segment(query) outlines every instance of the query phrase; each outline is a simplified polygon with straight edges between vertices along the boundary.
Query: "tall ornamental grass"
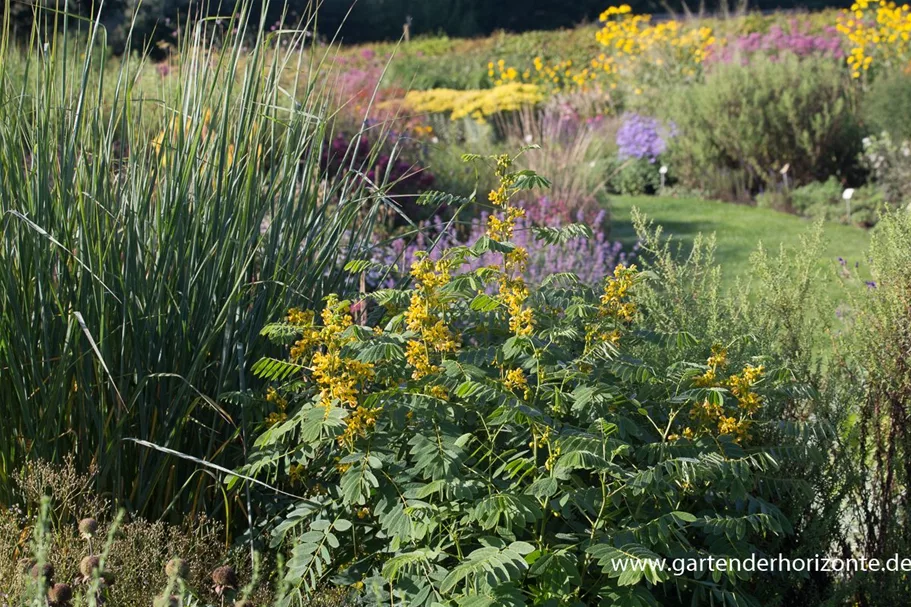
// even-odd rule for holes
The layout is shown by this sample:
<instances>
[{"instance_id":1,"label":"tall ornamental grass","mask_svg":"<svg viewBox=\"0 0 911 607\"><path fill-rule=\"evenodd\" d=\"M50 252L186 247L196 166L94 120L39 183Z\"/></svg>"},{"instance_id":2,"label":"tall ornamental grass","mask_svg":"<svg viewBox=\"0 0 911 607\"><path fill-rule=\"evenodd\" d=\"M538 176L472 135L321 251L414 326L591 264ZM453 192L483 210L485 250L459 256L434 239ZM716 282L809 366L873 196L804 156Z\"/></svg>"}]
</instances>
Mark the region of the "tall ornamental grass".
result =
<instances>
[{"instance_id":1,"label":"tall ornamental grass","mask_svg":"<svg viewBox=\"0 0 911 607\"><path fill-rule=\"evenodd\" d=\"M0 46L0 503L8 502L10 475L30 457L58 460L74 452L79 466L98 463L97 488L135 510L153 515L190 509L232 509L229 499L199 467L127 440L135 438L211 461L235 465L242 456L245 422L255 415L242 398L225 396L250 386L248 366L263 353L254 351L260 327L291 303L318 306L324 293L344 288L341 266L367 239L383 195L355 169L331 176L320 166L322 148L332 137L330 95L305 74L318 74L322 58L305 31L251 31L240 13L232 17L237 33L217 43L208 35L209 22L201 21L180 47L170 75L149 95L149 74L158 71L145 60L107 60L106 33L96 24L59 13L42 15L24 45L3 37Z\"/></svg>"}]
</instances>

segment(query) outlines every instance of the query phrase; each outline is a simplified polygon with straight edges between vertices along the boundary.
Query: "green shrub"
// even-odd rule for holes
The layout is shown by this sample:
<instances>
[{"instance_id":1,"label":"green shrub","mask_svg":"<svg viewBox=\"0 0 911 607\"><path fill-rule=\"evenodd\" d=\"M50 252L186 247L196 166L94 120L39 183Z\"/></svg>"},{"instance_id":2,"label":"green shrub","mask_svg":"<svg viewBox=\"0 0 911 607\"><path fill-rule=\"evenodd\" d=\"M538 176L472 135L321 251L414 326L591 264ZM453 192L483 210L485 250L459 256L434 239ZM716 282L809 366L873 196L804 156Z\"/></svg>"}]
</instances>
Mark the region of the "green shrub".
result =
<instances>
[{"instance_id":1,"label":"green shrub","mask_svg":"<svg viewBox=\"0 0 911 607\"><path fill-rule=\"evenodd\" d=\"M738 64L719 65L705 78L706 82L677 90L670 108L670 117L676 125L679 134L670 142L671 166L684 184L713 192L713 174L729 172L740 174L748 192L776 186L783 181L781 171L786 168L791 187L837 175L843 178L854 178L861 138L854 112L854 90L842 66L828 60L804 59L788 56L775 61L757 59L745 67Z\"/></svg>"},{"instance_id":2,"label":"green shrub","mask_svg":"<svg viewBox=\"0 0 911 607\"><path fill-rule=\"evenodd\" d=\"M750 271L742 274L732 286L724 280L721 267L715 262L715 237L697 237L690 247L680 248L636 211L633 218L641 245L639 262L661 279L642 282L635 296L652 330L665 335L690 334L699 338L690 345L667 350L662 343L644 343L633 355L659 366L699 356L703 343L735 343L739 357L767 356L787 368L801 387L775 403L769 401L765 413L769 418L814 419L840 429L847 428L856 416L841 392L848 385L834 380L829 364L831 337L840 328L832 300L827 295L827 282L833 269L817 263L825 255L821 223L792 244L770 252L760 248L751 255ZM849 453L850 442L831 436L819 443L828 456L811 462L801 461L785 465L783 474L807 483L807 493L791 493L778 505L793 524L794 535L769 539L766 554L780 553L795 558L812 558L848 541L858 522L844 511L853 500L868 500L857 483L857 460ZM773 584L758 586L756 596L759 605L804 605L841 604L836 598L843 592L836 577L821 571L809 576L794 572L776 574Z\"/></svg>"},{"instance_id":3,"label":"green shrub","mask_svg":"<svg viewBox=\"0 0 911 607\"><path fill-rule=\"evenodd\" d=\"M689 328L666 334L640 310L636 293L650 282L675 278L640 273L622 266L598 290L585 287L568 275L555 276L533 291L517 276L525 254L509 244L513 221L490 223L489 234L473 246L450 249L436 262L424 257L412 268L413 289L380 291L371 298L381 305L365 315L363 306L329 297L319 320L297 309L264 333L291 347L290 360L261 359L253 371L277 384L270 398L288 413L271 421L260 435L248 474L268 476L284 491L298 495L272 533L290 550L285 582L308 589L331 577L338 583L366 581L368 599L406 604L565 604L570 605L738 602L763 589L761 580L690 573L674 577L644 559L708 555L738 556L782 546L793 525L778 504L800 502L808 483L800 476L827 441L825 424L777 420L805 400L799 380L778 358L742 348L743 335L722 343L697 339ZM530 171L512 172L510 157L496 158L500 186L489 197L510 218L522 213L509 202L522 188L545 183ZM460 274L461 259L492 250L503 254L501 266ZM557 241L583 228L574 226L538 233L544 240ZM614 559L645 564L643 571L624 570ZM365 327L353 317L373 319Z\"/></svg>"},{"instance_id":4,"label":"green shrub","mask_svg":"<svg viewBox=\"0 0 911 607\"><path fill-rule=\"evenodd\" d=\"M911 193L908 188L911 184L911 143L907 140L897 140L884 131L880 136L871 136L864 138L862 160L864 167L868 170L872 180L881 190L884 198L893 205L898 206L908 202L911 198Z\"/></svg>"},{"instance_id":5,"label":"green shrub","mask_svg":"<svg viewBox=\"0 0 911 607\"><path fill-rule=\"evenodd\" d=\"M610 180L610 184L613 191L620 194L632 196L655 193L660 187L659 165L651 162L647 159L632 159L628 160L618 160Z\"/></svg>"},{"instance_id":6,"label":"green shrub","mask_svg":"<svg viewBox=\"0 0 911 607\"><path fill-rule=\"evenodd\" d=\"M876 78L862 97L862 115L866 123L867 131L871 133L878 133L885 132L895 141L901 141L911 139L911 75L897 69L888 71L880 77Z\"/></svg>"},{"instance_id":7,"label":"green shrub","mask_svg":"<svg viewBox=\"0 0 911 607\"><path fill-rule=\"evenodd\" d=\"M760 194L757 198L758 205L796 213L803 216L826 221L833 221L869 227L877 223L881 214L890 207L887 203L881 189L874 185L868 185L853 189L852 197L845 201L845 188L834 176L824 182L813 182L790 191L774 190Z\"/></svg>"},{"instance_id":8,"label":"green shrub","mask_svg":"<svg viewBox=\"0 0 911 607\"><path fill-rule=\"evenodd\" d=\"M870 250L870 278L866 281L854 272L848 282L849 305L845 317L849 330L840 334L837 363L833 367L841 387L840 406L849 412L851 423L845 426L846 442L851 448L850 458L855 462L851 499L845 503L863 505L855 510L856 552L870 558L889 559L896 553L903 554L911 543L911 472L908 465L911 454L911 434L908 427L908 406L911 401L911 220L911 214L903 211L885 216L873 233ZM903 601L911 590L908 576L900 572L880 572L857 575L849 587L855 591L854 602L885 606Z\"/></svg>"}]
</instances>

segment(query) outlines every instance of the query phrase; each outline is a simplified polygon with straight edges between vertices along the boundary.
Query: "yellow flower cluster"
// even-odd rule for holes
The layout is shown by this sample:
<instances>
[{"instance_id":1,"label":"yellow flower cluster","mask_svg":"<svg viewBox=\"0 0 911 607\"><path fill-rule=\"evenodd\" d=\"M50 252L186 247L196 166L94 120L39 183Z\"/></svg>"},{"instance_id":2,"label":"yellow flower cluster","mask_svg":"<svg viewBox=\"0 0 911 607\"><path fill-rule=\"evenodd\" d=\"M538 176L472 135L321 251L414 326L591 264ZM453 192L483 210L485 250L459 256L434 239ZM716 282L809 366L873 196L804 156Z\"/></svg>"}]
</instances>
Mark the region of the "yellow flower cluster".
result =
<instances>
[{"instance_id":1,"label":"yellow flower cluster","mask_svg":"<svg viewBox=\"0 0 911 607\"><path fill-rule=\"evenodd\" d=\"M634 69L642 65L650 65L675 70L685 76L694 76L707 56L709 48L718 42L711 28L706 26L688 28L680 21L670 20L653 24L650 15L633 15L628 4L617 7L611 7L599 16L603 26L596 34L596 40L610 51L600 56L591 64L611 74Z\"/></svg>"},{"instance_id":2,"label":"yellow flower cluster","mask_svg":"<svg viewBox=\"0 0 911 607\"><path fill-rule=\"evenodd\" d=\"M521 392L526 400L530 398L531 394L527 378L522 368L517 368L507 371L503 383L504 387L514 392Z\"/></svg>"},{"instance_id":3,"label":"yellow flower cluster","mask_svg":"<svg viewBox=\"0 0 911 607\"><path fill-rule=\"evenodd\" d=\"M544 100L544 95L540 88L532 84L509 83L489 89L473 90L459 90L439 88L421 91L408 91L403 102L411 111L425 113L440 113L449 114L452 120L470 117L480 123L486 122L486 118L502 112L515 111L527 106L533 106Z\"/></svg>"},{"instance_id":4,"label":"yellow flower cluster","mask_svg":"<svg viewBox=\"0 0 911 607\"><path fill-rule=\"evenodd\" d=\"M368 431L372 430L375 426L380 409L358 406L346 419L346 427L344 432L337 438L339 445L351 448L357 438L366 436Z\"/></svg>"},{"instance_id":5,"label":"yellow flower cluster","mask_svg":"<svg viewBox=\"0 0 911 607\"><path fill-rule=\"evenodd\" d=\"M727 357L727 353L725 349L717 345L712 347L712 353L707 361L708 368L705 372L694 379L694 385L701 387L709 387L717 385L718 379L718 373L719 369L723 369L726 364Z\"/></svg>"},{"instance_id":6,"label":"yellow flower cluster","mask_svg":"<svg viewBox=\"0 0 911 607\"><path fill-rule=\"evenodd\" d=\"M851 45L847 62L854 78L860 78L864 72L868 71L875 61L878 63L907 65L911 51L911 7L907 4L899 6L894 2L883 0L872 2L868 0L858 0L848 9L842 11L837 20L836 29L845 36Z\"/></svg>"},{"instance_id":7,"label":"yellow flower cluster","mask_svg":"<svg viewBox=\"0 0 911 607\"><path fill-rule=\"evenodd\" d=\"M521 247L517 247L504 255L503 266L499 278L499 295L508 312L510 330L517 335L527 336L532 334L534 327L534 318L532 310L524 305L529 296L529 291L522 274L526 268L528 256L527 250ZM501 218L492 213L488 218L487 236L498 241L507 241L512 237L516 221L525 215L524 209L513 206L510 201L516 191L515 186L516 179L511 170L513 160L507 153L496 157L495 173L499 186L491 191L488 198L495 208L501 210L505 215Z\"/></svg>"},{"instance_id":8,"label":"yellow flower cluster","mask_svg":"<svg viewBox=\"0 0 911 607\"><path fill-rule=\"evenodd\" d=\"M579 65L568 59L546 62L540 55L534 58L530 67L523 69L508 65L503 59L488 62L488 75L496 85L531 83L551 92L582 91L594 88L600 90L616 88L622 77L636 73L636 80L652 80L659 74L689 78L697 76L711 46L724 42L718 40L710 26L690 27L675 19L653 24L650 14L634 15L629 5L610 6L599 16L602 26L596 34L596 39L604 48L604 52ZM638 85L632 92L639 94L643 91Z\"/></svg>"},{"instance_id":9,"label":"yellow flower cluster","mask_svg":"<svg viewBox=\"0 0 911 607\"><path fill-rule=\"evenodd\" d=\"M515 67L507 66L503 59L488 63L488 76L494 80L494 84L498 86L510 83L521 82L533 84L555 93L570 91L586 90L598 76L598 71L594 69L595 65L575 65L572 59L556 61L552 63L544 61L542 57L536 56L533 61L531 68L525 69L521 72Z\"/></svg>"},{"instance_id":10,"label":"yellow flower cluster","mask_svg":"<svg viewBox=\"0 0 911 607\"><path fill-rule=\"evenodd\" d=\"M287 418L286 408L287 408L288 401L279 394L274 388L270 387L267 391L266 397L266 401L270 403L276 407L276 411L270 413L267 418L266 422L269 427L285 421Z\"/></svg>"},{"instance_id":11,"label":"yellow flower cluster","mask_svg":"<svg viewBox=\"0 0 911 607\"><path fill-rule=\"evenodd\" d=\"M406 360L414 369L412 376L416 381L440 369L433 361L437 355L456 351L459 345L458 341L450 330L441 316L442 304L438 291L451 281L449 260L433 261L424 253L413 263L411 273L417 287L412 294L409 307L405 312L406 328L417 335L406 343Z\"/></svg>"},{"instance_id":12,"label":"yellow flower cluster","mask_svg":"<svg viewBox=\"0 0 911 607\"><path fill-rule=\"evenodd\" d=\"M314 315L312 311L303 311L296 308L291 308L286 315L286 322L300 329L301 335L291 347L290 358L292 362L297 363L305 359L314 347L319 343L320 337L320 331L314 327Z\"/></svg>"},{"instance_id":13,"label":"yellow flower cluster","mask_svg":"<svg viewBox=\"0 0 911 607\"><path fill-rule=\"evenodd\" d=\"M737 398L739 407L751 415L758 411L761 405L761 397L752 390L755 384L762 376L764 369L762 365L755 367L748 364L740 374L733 375L728 378L727 384L733 396Z\"/></svg>"},{"instance_id":14,"label":"yellow flower cluster","mask_svg":"<svg viewBox=\"0 0 911 607\"><path fill-rule=\"evenodd\" d=\"M694 405L690 411L690 417L697 424L699 433L708 433L714 429L720 435L732 435L737 443L749 440L749 429L753 422L751 418L760 409L762 402L761 398L753 389L765 370L762 366L746 365L740 373L732 375L724 379L719 375L727 362L727 352L722 348L716 345L707 361L708 370L694 379L694 385L701 387L727 387L737 400L737 408L726 409L722 404L705 400ZM682 434L691 439L696 433L690 428L686 428ZM676 435L670 435L668 439L680 438Z\"/></svg>"},{"instance_id":15,"label":"yellow flower cluster","mask_svg":"<svg viewBox=\"0 0 911 607\"><path fill-rule=\"evenodd\" d=\"M322 314L323 327L319 332L318 341L322 348L314 353L311 359L311 368L314 381L320 389L320 397L327 411L334 400L354 408L358 405L358 396L364 383L372 379L374 375L373 365L342 354L343 347L355 338L344 334L353 323L349 305L345 302L339 302L335 294L329 296Z\"/></svg>"},{"instance_id":16,"label":"yellow flower cluster","mask_svg":"<svg viewBox=\"0 0 911 607\"><path fill-rule=\"evenodd\" d=\"M628 299L637 274L637 269L635 265L627 267L623 264L618 264L614 270L613 276L607 279L603 293L600 300L599 312L600 316L626 322L631 321L636 310L635 304Z\"/></svg>"}]
</instances>

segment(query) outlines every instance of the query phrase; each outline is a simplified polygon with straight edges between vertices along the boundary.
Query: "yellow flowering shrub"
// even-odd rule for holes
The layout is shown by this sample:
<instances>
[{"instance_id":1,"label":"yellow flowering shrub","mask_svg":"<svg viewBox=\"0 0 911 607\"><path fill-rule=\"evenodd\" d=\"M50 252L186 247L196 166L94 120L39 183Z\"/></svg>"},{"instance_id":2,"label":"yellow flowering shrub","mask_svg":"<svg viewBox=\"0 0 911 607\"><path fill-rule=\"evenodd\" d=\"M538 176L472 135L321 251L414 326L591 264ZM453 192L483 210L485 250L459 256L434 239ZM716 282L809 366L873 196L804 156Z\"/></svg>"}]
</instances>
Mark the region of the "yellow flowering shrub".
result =
<instances>
[{"instance_id":1,"label":"yellow flowering shrub","mask_svg":"<svg viewBox=\"0 0 911 607\"><path fill-rule=\"evenodd\" d=\"M872 2L868 0L858 0L848 9L843 10L837 19L836 29L845 36L850 46L849 55L846 60L853 78L860 78L874 66L907 68L911 59L911 7L907 4L899 5L894 2L883 0Z\"/></svg>"},{"instance_id":2,"label":"yellow flowering shrub","mask_svg":"<svg viewBox=\"0 0 911 607\"><path fill-rule=\"evenodd\" d=\"M634 267L620 266L599 285L592 287L567 274L556 275L532 288L520 279L527 252L510 242L524 211L515 202L523 190L549 185L532 171L516 170L514 155L467 159L489 162L498 182L486 199L501 215L475 244L445 249L437 259L418 255L407 288L382 290L366 296L372 307L356 322L349 302L330 296L319 316L296 310L264 332L291 347L290 360L264 359L254 365L254 373L273 382L267 400L286 399L287 418L265 423L245 475L269 474L270 479L286 480L301 498L289 497L288 516L275 527L273 541L286 544L289 556L284 584L307 591L333 579L388 598L397 605L416 605L435 595L439 604L535 604L545 584L548 598L563 604L613 604L631 596L656 605L710 589L729 588L728 583L679 576L672 585L660 575L619 578L609 562L619 554L614 538L627 533L632 551L664 557L677 551L723 551L726 536L712 531L712 516L728 522L743 516L744 493L750 493L750 507L772 514L751 520L748 532L729 539L740 549L760 550L767 537L786 534L789 524L769 490L776 472L769 449L797 444L761 417L775 383L751 360L732 363L726 350L714 348L706 364L687 362L670 341L649 349L656 337L638 300L643 281L655 279ZM493 252L496 263L465 272L466 260ZM571 227L540 229L538 239L555 243ZM485 577L464 572L490 558L498 564ZM674 524L674 540L639 530ZM356 262L349 269L360 273L368 262ZM537 575L524 576L534 562Z\"/></svg>"},{"instance_id":3,"label":"yellow flowering shrub","mask_svg":"<svg viewBox=\"0 0 911 607\"><path fill-rule=\"evenodd\" d=\"M642 93L642 87L668 80L693 79L699 76L710 47L724 42L716 38L712 28L707 26L690 26L675 20L653 23L650 14L633 14L630 5L609 6L598 18L602 25L594 36L604 50L584 65L574 64L572 60L545 61L540 55L534 58L530 67L522 68L507 65L502 59L488 63L488 76L498 85L518 82L533 83L553 93L594 89L607 90L614 89L620 84L629 83L634 94Z\"/></svg>"},{"instance_id":4,"label":"yellow flowering shrub","mask_svg":"<svg viewBox=\"0 0 911 607\"><path fill-rule=\"evenodd\" d=\"M719 346L714 346L702 372L693 377L693 385L699 388L720 388L727 389L731 396L733 402L725 403L724 399L718 397L718 392L709 390L705 392L706 396L698 400L690 410L691 425L687 425L681 432L682 436L692 437L717 434L734 436L735 442L742 443L750 439L750 428L762 404L762 397L755 391L755 387L761 380L765 370L763 365L746 364L739 373L731 374L725 377L724 372L727 365L727 350Z\"/></svg>"},{"instance_id":5,"label":"yellow flowering shrub","mask_svg":"<svg viewBox=\"0 0 911 607\"><path fill-rule=\"evenodd\" d=\"M413 112L449 114L452 121L468 117L483 123L491 116L504 112L516 111L526 106L534 106L544 99L543 93L538 86L531 84L509 83L488 89L472 90L434 89L422 91L409 91L406 95L404 101L406 107Z\"/></svg>"}]
</instances>

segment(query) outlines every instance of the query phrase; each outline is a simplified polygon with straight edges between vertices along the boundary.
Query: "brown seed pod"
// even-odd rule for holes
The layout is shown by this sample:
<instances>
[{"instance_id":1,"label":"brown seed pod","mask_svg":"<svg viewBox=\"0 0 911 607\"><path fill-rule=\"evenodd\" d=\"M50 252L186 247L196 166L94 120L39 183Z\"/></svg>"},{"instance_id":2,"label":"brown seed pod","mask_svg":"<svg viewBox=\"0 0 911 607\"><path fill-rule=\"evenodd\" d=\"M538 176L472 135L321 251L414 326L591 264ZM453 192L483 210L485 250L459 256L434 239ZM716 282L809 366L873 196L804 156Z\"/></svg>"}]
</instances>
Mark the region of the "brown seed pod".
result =
<instances>
[{"instance_id":1,"label":"brown seed pod","mask_svg":"<svg viewBox=\"0 0 911 607\"><path fill-rule=\"evenodd\" d=\"M96 519L92 518L85 518L80 521L78 525L79 533L83 538L88 539L94 536L98 529L98 523Z\"/></svg>"},{"instance_id":2,"label":"brown seed pod","mask_svg":"<svg viewBox=\"0 0 911 607\"><path fill-rule=\"evenodd\" d=\"M179 558L173 558L165 565L165 573L170 578L174 578L187 579L190 574L190 567L186 560Z\"/></svg>"},{"instance_id":3,"label":"brown seed pod","mask_svg":"<svg viewBox=\"0 0 911 607\"><path fill-rule=\"evenodd\" d=\"M55 605L65 605L71 600L73 595L71 587L67 584L63 583L56 583L48 590L48 601Z\"/></svg>"},{"instance_id":4,"label":"brown seed pod","mask_svg":"<svg viewBox=\"0 0 911 607\"><path fill-rule=\"evenodd\" d=\"M54 567L49 563L40 566L36 563L30 570L30 574L33 579L43 578L49 585L54 577Z\"/></svg>"},{"instance_id":5,"label":"brown seed pod","mask_svg":"<svg viewBox=\"0 0 911 607\"><path fill-rule=\"evenodd\" d=\"M237 585L237 576L234 568L230 565L226 565L215 569L212 573L212 579L216 586L235 589Z\"/></svg>"},{"instance_id":6,"label":"brown seed pod","mask_svg":"<svg viewBox=\"0 0 911 607\"><path fill-rule=\"evenodd\" d=\"M96 569L100 569L100 557L96 555L91 555L83 558L80 563L80 572L86 579L91 578L93 573Z\"/></svg>"}]
</instances>

